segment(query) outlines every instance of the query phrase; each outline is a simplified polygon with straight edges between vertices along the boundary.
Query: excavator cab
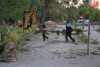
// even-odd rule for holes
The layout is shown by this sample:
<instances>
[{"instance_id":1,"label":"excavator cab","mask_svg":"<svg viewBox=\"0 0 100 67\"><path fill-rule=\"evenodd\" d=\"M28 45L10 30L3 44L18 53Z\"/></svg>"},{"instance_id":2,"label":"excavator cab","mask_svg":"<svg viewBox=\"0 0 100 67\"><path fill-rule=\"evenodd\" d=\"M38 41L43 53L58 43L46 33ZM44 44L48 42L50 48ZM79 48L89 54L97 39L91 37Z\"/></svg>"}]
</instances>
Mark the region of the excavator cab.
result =
<instances>
[{"instance_id":1,"label":"excavator cab","mask_svg":"<svg viewBox=\"0 0 100 67\"><path fill-rule=\"evenodd\" d=\"M32 10L34 11L28 11L30 12L26 11L23 13L22 23L20 22L18 22L18 27L22 27L23 29L27 29L33 25L37 24L36 17L36 10Z\"/></svg>"}]
</instances>

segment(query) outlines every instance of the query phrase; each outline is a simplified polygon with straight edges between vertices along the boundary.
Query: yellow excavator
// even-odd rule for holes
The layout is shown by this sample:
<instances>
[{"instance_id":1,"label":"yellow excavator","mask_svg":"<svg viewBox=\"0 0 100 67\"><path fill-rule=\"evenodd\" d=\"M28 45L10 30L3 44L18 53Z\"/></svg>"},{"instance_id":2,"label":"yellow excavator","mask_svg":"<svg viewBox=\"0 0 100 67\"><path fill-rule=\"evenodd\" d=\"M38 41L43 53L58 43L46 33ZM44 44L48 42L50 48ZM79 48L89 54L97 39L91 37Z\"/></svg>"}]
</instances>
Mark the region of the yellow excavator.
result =
<instances>
[{"instance_id":1,"label":"yellow excavator","mask_svg":"<svg viewBox=\"0 0 100 67\"><path fill-rule=\"evenodd\" d=\"M34 10L32 11L28 11L30 12L26 11L24 12L23 15L22 22L18 22L18 27L22 27L23 29L27 29L33 25L34 25L38 24L36 20L36 11L38 10Z\"/></svg>"}]
</instances>

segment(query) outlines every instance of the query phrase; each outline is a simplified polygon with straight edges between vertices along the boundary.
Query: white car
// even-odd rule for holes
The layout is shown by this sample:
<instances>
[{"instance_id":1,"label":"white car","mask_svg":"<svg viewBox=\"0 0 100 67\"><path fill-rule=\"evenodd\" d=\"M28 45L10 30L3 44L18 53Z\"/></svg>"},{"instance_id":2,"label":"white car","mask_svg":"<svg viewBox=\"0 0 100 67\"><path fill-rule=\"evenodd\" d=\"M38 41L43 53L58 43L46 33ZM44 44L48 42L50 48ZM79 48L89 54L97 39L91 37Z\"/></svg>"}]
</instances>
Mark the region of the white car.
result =
<instances>
[{"instance_id":1,"label":"white car","mask_svg":"<svg viewBox=\"0 0 100 67\"><path fill-rule=\"evenodd\" d=\"M89 22L89 20L87 19L83 20L79 20L75 23L78 25L83 24L83 21L86 26L88 26Z\"/></svg>"}]
</instances>

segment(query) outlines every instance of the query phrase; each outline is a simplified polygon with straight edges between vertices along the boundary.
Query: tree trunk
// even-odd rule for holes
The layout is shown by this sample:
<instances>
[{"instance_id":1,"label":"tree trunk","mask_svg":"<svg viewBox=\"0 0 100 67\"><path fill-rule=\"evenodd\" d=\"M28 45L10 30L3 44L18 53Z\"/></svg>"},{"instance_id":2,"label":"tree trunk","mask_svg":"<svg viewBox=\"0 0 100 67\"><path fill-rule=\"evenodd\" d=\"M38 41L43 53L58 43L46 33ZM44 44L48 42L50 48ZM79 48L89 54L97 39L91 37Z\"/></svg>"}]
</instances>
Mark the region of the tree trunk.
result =
<instances>
[{"instance_id":1,"label":"tree trunk","mask_svg":"<svg viewBox=\"0 0 100 67\"><path fill-rule=\"evenodd\" d=\"M48 7L50 3L50 0L45 0L45 4L40 18L40 23L44 24L44 20L47 12Z\"/></svg>"}]
</instances>

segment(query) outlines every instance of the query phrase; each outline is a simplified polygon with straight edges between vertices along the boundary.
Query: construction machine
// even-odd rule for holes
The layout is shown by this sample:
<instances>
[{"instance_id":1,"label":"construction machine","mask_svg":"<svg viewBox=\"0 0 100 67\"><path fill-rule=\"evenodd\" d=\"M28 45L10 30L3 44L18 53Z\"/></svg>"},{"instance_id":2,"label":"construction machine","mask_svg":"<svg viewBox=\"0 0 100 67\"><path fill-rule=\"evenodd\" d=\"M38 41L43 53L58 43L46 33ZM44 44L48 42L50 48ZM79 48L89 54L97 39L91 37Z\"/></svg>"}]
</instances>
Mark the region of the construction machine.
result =
<instances>
[{"instance_id":1,"label":"construction machine","mask_svg":"<svg viewBox=\"0 0 100 67\"><path fill-rule=\"evenodd\" d=\"M18 22L18 27L22 27L24 30L27 29L33 25L34 25L38 24L36 20L36 11L38 10L34 10L32 11L24 11L22 19L22 22Z\"/></svg>"}]
</instances>

